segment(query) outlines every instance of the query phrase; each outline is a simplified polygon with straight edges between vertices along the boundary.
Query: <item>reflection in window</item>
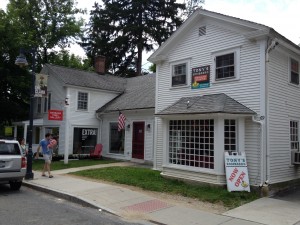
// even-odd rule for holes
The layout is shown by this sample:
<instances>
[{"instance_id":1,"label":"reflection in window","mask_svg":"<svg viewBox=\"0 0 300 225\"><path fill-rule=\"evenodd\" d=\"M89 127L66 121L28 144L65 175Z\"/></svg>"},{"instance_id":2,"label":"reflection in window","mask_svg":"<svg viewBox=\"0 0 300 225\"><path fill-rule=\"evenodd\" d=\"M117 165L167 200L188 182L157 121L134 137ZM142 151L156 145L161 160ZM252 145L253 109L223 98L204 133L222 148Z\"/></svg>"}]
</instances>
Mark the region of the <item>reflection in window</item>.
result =
<instances>
[{"instance_id":1,"label":"reflection in window","mask_svg":"<svg viewBox=\"0 0 300 225\"><path fill-rule=\"evenodd\" d=\"M221 79L233 77L235 76L235 66L234 57L234 53L232 53L228 54L219 56L216 57L216 80L219 79Z\"/></svg>"},{"instance_id":2,"label":"reflection in window","mask_svg":"<svg viewBox=\"0 0 300 225\"><path fill-rule=\"evenodd\" d=\"M118 130L118 123L110 123L110 142L109 151L110 153L119 154L124 154L124 145L125 135L125 131L123 128L119 133Z\"/></svg>"},{"instance_id":3,"label":"reflection in window","mask_svg":"<svg viewBox=\"0 0 300 225\"><path fill-rule=\"evenodd\" d=\"M224 122L224 150L227 151L235 151L237 150L236 145L236 121L234 120L225 119Z\"/></svg>"},{"instance_id":4,"label":"reflection in window","mask_svg":"<svg viewBox=\"0 0 300 225\"><path fill-rule=\"evenodd\" d=\"M186 63L182 64L176 65L173 66L172 77L172 86L185 85L186 85L186 81L187 73Z\"/></svg>"},{"instance_id":5,"label":"reflection in window","mask_svg":"<svg viewBox=\"0 0 300 225\"><path fill-rule=\"evenodd\" d=\"M169 163L173 164L189 166L190 167L199 167L203 168L214 169L214 120L210 119L205 120L171 120L169 123Z\"/></svg>"}]
</instances>

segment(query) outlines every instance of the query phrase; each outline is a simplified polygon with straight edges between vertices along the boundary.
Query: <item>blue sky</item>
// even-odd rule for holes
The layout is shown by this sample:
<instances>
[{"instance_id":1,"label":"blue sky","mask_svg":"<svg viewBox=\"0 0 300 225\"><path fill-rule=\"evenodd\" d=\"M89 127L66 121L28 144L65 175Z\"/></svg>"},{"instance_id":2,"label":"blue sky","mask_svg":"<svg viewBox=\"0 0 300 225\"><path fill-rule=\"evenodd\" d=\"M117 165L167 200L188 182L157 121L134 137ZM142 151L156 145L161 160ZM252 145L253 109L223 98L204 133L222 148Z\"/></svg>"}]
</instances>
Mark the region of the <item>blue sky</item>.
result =
<instances>
[{"instance_id":1,"label":"blue sky","mask_svg":"<svg viewBox=\"0 0 300 225\"><path fill-rule=\"evenodd\" d=\"M223 14L232 16L258 23L271 27L284 36L296 44L300 44L300 0L205 0L204 9L205 9ZM77 0L79 8L86 8L89 10L91 10L94 4L95 0ZM77 55L84 55L84 51L78 46L71 46L71 52ZM5 8L9 0L0 0L0 8ZM147 59L151 53L147 53L149 54L144 54L143 64L147 63ZM182 2L185 0L176 0Z\"/></svg>"}]
</instances>

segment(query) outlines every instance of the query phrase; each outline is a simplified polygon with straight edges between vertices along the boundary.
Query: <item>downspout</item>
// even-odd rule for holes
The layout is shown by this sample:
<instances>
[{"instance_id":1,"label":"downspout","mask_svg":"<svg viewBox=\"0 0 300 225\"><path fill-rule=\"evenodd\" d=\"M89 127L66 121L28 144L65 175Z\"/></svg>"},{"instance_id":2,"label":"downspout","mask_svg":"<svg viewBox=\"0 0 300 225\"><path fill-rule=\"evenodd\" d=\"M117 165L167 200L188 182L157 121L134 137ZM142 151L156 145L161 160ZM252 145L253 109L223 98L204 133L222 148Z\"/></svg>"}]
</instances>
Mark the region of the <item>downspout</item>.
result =
<instances>
[{"instance_id":1,"label":"downspout","mask_svg":"<svg viewBox=\"0 0 300 225\"><path fill-rule=\"evenodd\" d=\"M269 45L266 50L266 56L265 75L265 86L266 84L265 91L265 96L266 102L265 100L266 107L265 105L266 113L266 124L265 122L266 130L266 146L265 150L266 174L264 185L269 183L270 175L270 169L269 160L270 156L269 143L268 131L267 127L269 123L268 124L269 118L269 53L279 44L277 38L274 38Z\"/></svg>"},{"instance_id":2,"label":"downspout","mask_svg":"<svg viewBox=\"0 0 300 225\"><path fill-rule=\"evenodd\" d=\"M259 124L261 129L261 136L260 147L261 151L260 160L260 182L259 186L262 187L262 184L263 186L265 180L264 167L264 157L265 153L264 142L264 136L265 128L264 130L265 125L264 120L265 118L263 116L259 117L259 120L256 119L256 116L252 116L252 121Z\"/></svg>"}]
</instances>

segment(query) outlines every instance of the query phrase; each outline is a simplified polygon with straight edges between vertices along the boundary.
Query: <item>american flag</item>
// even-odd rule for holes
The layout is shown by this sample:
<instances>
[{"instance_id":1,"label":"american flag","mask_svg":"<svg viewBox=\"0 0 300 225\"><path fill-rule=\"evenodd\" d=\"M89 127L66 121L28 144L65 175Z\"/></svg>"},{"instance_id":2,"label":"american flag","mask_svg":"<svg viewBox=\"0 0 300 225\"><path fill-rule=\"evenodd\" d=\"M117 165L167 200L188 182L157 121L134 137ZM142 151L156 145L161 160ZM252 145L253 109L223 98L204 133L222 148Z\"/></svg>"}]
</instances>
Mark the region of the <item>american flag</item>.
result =
<instances>
[{"instance_id":1,"label":"american flag","mask_svg":"<svg viewBox=\"0 0 300 225\"><path fill-rule=\"evenodd\" d=\"M126 117L120 112L119 111L118 124L118 130L119 132L123 129L125 128L125 123Z\"/></svg>"}]
</instances>

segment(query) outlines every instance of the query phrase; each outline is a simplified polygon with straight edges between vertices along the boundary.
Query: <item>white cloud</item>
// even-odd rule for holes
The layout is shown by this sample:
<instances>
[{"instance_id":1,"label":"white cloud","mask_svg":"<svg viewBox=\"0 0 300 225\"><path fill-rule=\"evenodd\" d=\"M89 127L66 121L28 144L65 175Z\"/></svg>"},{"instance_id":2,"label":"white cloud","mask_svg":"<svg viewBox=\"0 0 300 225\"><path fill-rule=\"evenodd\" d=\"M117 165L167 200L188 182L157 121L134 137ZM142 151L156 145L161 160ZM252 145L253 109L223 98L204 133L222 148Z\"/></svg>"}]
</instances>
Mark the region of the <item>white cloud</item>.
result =
<instances>
[{"instance_id":1,"label":"white cloud","mask_svg":"<svg viewBox=\"0 0 300 225\"><path fill-rule=\"evenodd\" d=\"M203 8L209 10L216 12L236 17L258 23L271 27L284 36L296 44L300 44L300 15L299 11L300 7L300 0L221 0L207 0Z\"/></svg>"}]
</instances>

